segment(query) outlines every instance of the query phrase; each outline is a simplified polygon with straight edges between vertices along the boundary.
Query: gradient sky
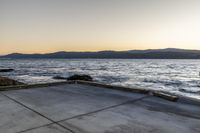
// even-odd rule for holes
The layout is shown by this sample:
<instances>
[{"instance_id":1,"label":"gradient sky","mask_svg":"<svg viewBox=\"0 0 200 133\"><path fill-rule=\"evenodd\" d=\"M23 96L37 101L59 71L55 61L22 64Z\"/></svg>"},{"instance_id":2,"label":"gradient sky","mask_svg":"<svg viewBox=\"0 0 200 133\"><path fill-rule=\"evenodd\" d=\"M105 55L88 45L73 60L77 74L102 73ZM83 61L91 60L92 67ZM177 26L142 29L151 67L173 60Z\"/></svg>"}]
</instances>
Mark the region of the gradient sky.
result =
<instances>
[{"instance_id":1,"label":"gradient sky","mask_svg":"<svg viewBox=\"0 0 200 133\"><path fill-rule=\"evenodd\" d=\"M0 0L0 54L5 54L14 52L33 53L44 53L58 51L88 51L111 50L149 49L160 48L167 48L171 47L175 48L196 49L200 49L200 0Z\"/></svg>"}]
</instances>

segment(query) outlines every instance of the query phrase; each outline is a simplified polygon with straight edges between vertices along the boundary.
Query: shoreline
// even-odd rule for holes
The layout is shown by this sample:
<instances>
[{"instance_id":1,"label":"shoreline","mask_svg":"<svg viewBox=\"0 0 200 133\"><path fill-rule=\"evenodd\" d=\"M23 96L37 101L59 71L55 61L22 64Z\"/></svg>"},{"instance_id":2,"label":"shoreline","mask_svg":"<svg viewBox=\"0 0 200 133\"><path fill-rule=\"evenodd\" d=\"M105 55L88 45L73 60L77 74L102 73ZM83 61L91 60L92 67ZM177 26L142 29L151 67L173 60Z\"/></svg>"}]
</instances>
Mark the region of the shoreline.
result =
<instances>
[{"instance_id":1,"label":"shoreline","mask_svg":"<svg viewBox=\"0 0 200 133\"><path fill-rule=\"evenodd\" d=\"M98 85L102 86L101 85L106 87L107 86L108 88L112 88L116 87L117 88L121 88L127 90L131 89L144 90L148 91L152 93L154 92L158 92L166 94L173 95L179 97L181 97L190 99L199 100L200 102L200 96L199 98L194 96L189 96L189 94L193 94L194 93L189 93L186 92L182 94L177 92L178 93L170 92L171 91L158 90L145 87L130 86L122 85L117 84L117 85L110 83L102 82L95 80L89 83L90 85L94 84ZM41 85L42 86L56 85L56 84L72 82L74 83L74 81L67 81L63 79L53 79L53 77L48 77L53 80L51 81L47 81L42 82L42 81L38 83L37 82L29 83L25 82L25 83L18 79L14 79L15 81L20 83L20 82L24 84L25 85L9 86L0 86L0 92L2 88L11 88L20 87L25 88L23 87L27 88L36 86L36 87ZM85 84L80 82L82 81L80 81L76 80L82 84ZM7 78L11 78L12 81L12 76ZM82 82L84 82L83 80ZM188 94L188 97L187 95Z\"/></svg>"},{"instance_id":2,"label":"shoreline","mask_svg":"<svg viewBox=\"0 0 200 133\"><path fill-rule=\"evenodd\" d=\"M195 102L200 103L200 99L197 99L192 97L188 97L176 94L170 93L171 92L159 91L151 90L143 88L135 88L137 87L130 88L132 87L119 86L101 83L99 82L93 82L85 81L76 80L72 81L67 81L53 82L49 83L33 84L28 84L12 86L0 86L0 92L3 91L21 90L26 89L31 89L41 87L46 87L57 86L67 84L78 84L100 87L104 87L104 88L128 92L135 93L147 94L152 96L159 97L163 99L175 102L180 100L178 99L180 99L184 101L191 101Z\"/></svg>"}]
</instances>

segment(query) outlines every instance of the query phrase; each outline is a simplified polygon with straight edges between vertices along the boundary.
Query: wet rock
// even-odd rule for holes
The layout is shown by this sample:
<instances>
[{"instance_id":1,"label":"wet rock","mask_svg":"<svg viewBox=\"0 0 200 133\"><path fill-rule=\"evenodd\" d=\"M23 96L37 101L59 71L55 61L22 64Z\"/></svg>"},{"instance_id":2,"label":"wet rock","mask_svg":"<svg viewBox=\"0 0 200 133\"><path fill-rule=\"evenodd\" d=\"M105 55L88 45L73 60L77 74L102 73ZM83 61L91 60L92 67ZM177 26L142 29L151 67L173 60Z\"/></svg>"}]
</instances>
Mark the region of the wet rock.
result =
<instances>
[{"instance_id":1,"label":"wet rock","mask_svg":"<svg viewBox=\"0 0 200 133\"><path fill-rule=\"evenodd\" d=\"M10 72L14 71L14 69L0 69L0 72Z\"/></svg>"},{"instance_id":2,"label":"wet rock","mask_svg":"<svg viewBox=\"0 0 200 133\"><path fill-rule=\"evenodd\" d=\"M53 79L60 80L67 80L67 78L66 77L58 76L54 76Z\"/></svg>"},{"instance_id":3,"label":"wet rock","mask_svg":"<svg viewBox=\"0 0 200 133\"><path fill-rule=\"evenodd\" d=\"M19 82L15 80L4 77L0 77L0 86L9 86L20 85L24 85L24 83Z\"/></svg>"},{"instance_id":4,"label":"wet rock","mask_svg":"<svg viewBox=\"0 0 200 133\"><path fill-rule=\"evenodd\" d=\"M93 78L91 76L87 75L74 75L72 76L67 78L67 80L78 80L89 81L93 81Z\"/></svg>"}]
</instances>

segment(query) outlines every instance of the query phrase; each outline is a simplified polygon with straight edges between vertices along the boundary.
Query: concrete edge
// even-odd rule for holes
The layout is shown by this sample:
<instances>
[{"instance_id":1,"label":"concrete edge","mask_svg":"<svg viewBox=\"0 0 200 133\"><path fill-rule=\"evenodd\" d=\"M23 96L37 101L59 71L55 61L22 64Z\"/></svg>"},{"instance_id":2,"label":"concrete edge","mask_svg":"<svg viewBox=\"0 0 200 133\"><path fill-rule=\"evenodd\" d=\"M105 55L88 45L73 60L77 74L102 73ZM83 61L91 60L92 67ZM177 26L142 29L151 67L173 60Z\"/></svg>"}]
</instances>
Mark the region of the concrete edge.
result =
<instances>
[{"instance_id":1,"label":"concrete edge","mask_svg":"<svg viewBox=\"0 0 200 133\"><path fill-rule=\"evenodd\" d=\"M151 91L146 89L132 88L120 86L111 85L95 82L87 81L75 80L77 81L73 81L78 84L91 85L89 86L103 87L114 90L118 90L123 91L131 92L145 94L147 94Z\"/></svg>"},{"instance_id":2,"label":"concrete edge","mask_svg":"<svg viewBox=\"0 0 200 133\"><path fill-rule=\"evenodd\" d=\"M171 95L163 92L158 92L154 91L153 93L152 91L153 96L159 97L170 101L177 102L179 98L179 97L175 95Z\"/></svg>"},{"instance_id":3,"label":"concrete edge","mask_svg":"<svg viewBox=\"0 0 200 133\"><path fill-rule=\"evenodd\" d=\"M163 99L174 102L184 101L184 102L186 101L190 103L199 104L200 102L200 100L192 98L184 97L185 96L180 96L167 92L151 90L146 89L142 88L137 88L135 87L133 88L121 86L110 85L102 83L97 82L85 81L77 80L73 80L75 81L66 81L50 83L39 84L27 85L9 86L4 87L0 87L0 91L8 91L15 90L28 89L40 87L46 87L62 85L67 84L80 84L94 86L99 87L103 87L108 89L124 91L128 92L144 94L151 95L162 98Z\"/></svg>"},{"instance_id":4,"label":"concrete edge","mask_svg":"<svg viewBox=\"0 0 200 133\"><path fill-rule=\"evenodd\" d=\"M95 86L100 87L104 87L110 89L124 91L135 93L146 94L151 95L162 98L163 99L174 102L177 102L179 98L179 96L173 94L167 93L161 91L147 90L149 89L139 88L133 87L135 88L133 88L121 86L110 85L96 82L84 81L76 80L75 83L80 84Z\"/></svg>"},{"instance_id":5,"label":"concrete edge","mask_svg":"<svg viewBox=\"0 0 200 133\"><path fill-rule=\"evenodd\" d=\"M104 87L108 89L118 90L123 91L135 93L139 93L144 94L153 95L153 96L161 98L169 101L176 102L187 103L184 101L188 101L188 103L199 104L200 104L200 100L194 98L186 97L179 95L173 94L169 92L162 91L150 90L142 88L138 88L134 87L133 88L121 86L110 85L102 83L97 82L85 81L84 81L77 80L73 82L76 84L81 84L93 86L100 87Z\"/></svg>"},{"instance_id":6,"label":"concrete edge","mask_svg":"<svg viewBox=\"0 0 200 133\"><path fill-rule=\"evenodd\" d=\"M55 86L67 84L73 84L76 82L72 81L62 81L64 82L59 82L47 83L37 84L23 85L9 86L0 87L0 91L8 91L15 90L28 89L40 87L44 87Z\"/></svg>"}]
</instances>

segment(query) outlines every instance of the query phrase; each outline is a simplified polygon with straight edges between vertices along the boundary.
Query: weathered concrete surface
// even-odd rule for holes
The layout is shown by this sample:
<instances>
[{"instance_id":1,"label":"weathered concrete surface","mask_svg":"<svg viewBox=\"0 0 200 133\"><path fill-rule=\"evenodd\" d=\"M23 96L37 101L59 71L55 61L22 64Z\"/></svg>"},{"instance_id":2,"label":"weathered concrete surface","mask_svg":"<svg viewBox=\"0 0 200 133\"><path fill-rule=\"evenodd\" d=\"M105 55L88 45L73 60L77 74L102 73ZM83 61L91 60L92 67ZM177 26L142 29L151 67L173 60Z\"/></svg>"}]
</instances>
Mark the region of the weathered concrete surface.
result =
<instances>
[{"instance_id":1,"label":"weathered concrete surface","mask_svg":"<svg viewBox=\"0 0 200 133\"><path fill-rule=\"evenodd\" d=\"M149 98L143 99L135 103L135 105L144 107L150 109L148 110L160 111L158 112L170 113L185 116L193 118L200 119L200 102L197 102L189 101L185 99L180 99L179 102L174 102L166 101L166 100L155 97L151 97Z\"/></svg>"},{"instance_id":2,"label":"weathered concrete surface","mask_svg":"<svg viewBox=\"0 0 200 133\"><path fill-rule=\"evenodd\" d=\"M16 90L0 92L3 95L0 95L0 118L5 118L0 120L0 133L23 133L21 132L30 133L148 133L152 132L159 133L200 133L200 107L198 102L193 102L185 100L180 100L180 102L170 102L162 99L147 95L120 91L107 89L106 88L75 84L68 84L62 85L48 87L19 90Z\"/></svg>"},{"instance_id":3,"label":"weathered concrete surface","mask_svg":"<svg viewBox=\"0 0 200 133\"><path fill-rule=\"evenodd\" d=\"M185 108L185 105L179 105L179 112L175 112L172 107L168 101L162 101L162 99L156 98L158 102L160 100L165 103L169 104L168 108L171 106L174 113L169 113L172 111L165 110L165 105L161 106L158 105L154 106L155 103L147 105L145 102L152 98L146 98L144 102L140 101L133 103L126 104L113 108L85 116L81 116L74 119L67 120L61 122L61 124L73 130L77 133L134 133L189 133L200 133L200 119L196 118L193 118L192 114L187 116L182 115L181 108ZM199 110L200 111L200 107L195 107L195 111ZM184 111L188 113L192 113L192 111Z\"/></svg>"},{"instance_id":4,"label":"weathered concrete surface","mask_svg":"<svg viewBox=\"0 0 200 133\"><path fill-rule=\"evenodd\" d=\"M51 125L46 126L31 130L23 132L26 133L71 133L71 132L55 124L51 124Z\"/></svg>"},{"instance_id":5,"label":"weathered concrete surface","mask_svg":"<svg viewBox=\"0 0 200 133\"><path fill-rule=\"evenodd\" d=\"M16 133L16 132L32 128L44 125L50 123L50 121L35 113L13 101L6 97L0 94L0 133Z\"/></svg>"},{"instance_id":6,"label":"weathered concrete surface","mask_svg":"<svg viewBox=\"0 0 200 133\"><path fill-rule=\"evenodd\" d=\"M94 111L104 108L123 103L124 102L135 99L140 98L145 96L143 95L138 95L140 94L129 96L131 95L126 92L121 92L121 94L120 95L119 92L113 91L114 92L119 93L117 94L108 92L111 90L103 89L102 88L102 92L98 89L97 88L95 93L95 89L90 89L94 87L87 86L75 85L65 85L61 86L57 86L45 88L37 89L30 89L26 90L14 91L5 92L3 93L7 95L12 98L13 98L18 101L48 117L55 121L59 121L61 120L70 118L78 115L83 114ZM108 93L105 92L107 91Z\"/></svg>"}]
</instances>

